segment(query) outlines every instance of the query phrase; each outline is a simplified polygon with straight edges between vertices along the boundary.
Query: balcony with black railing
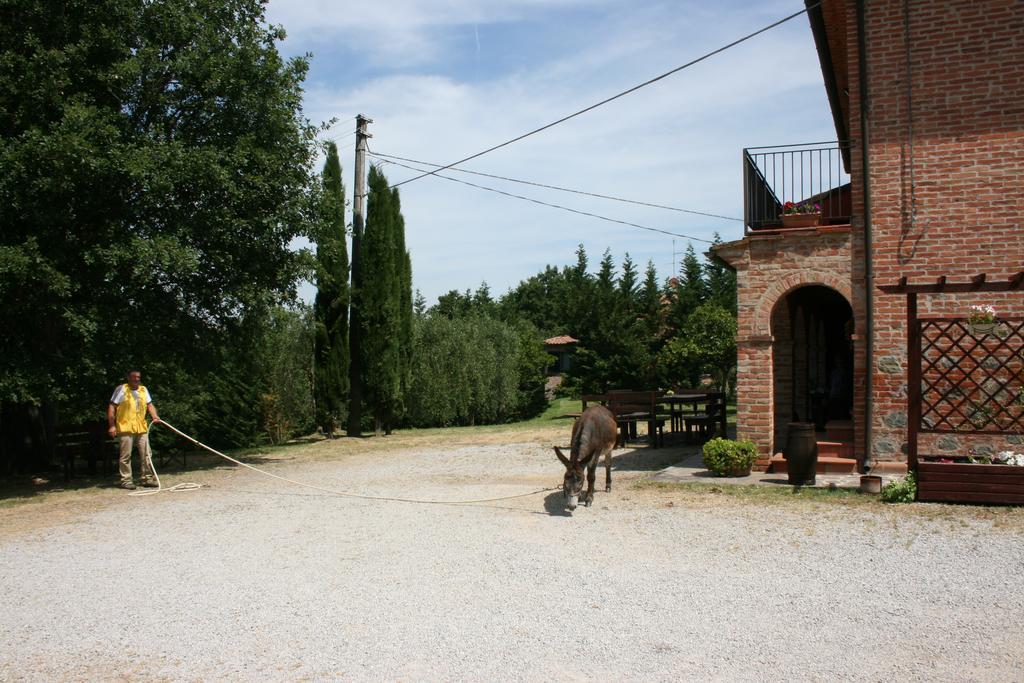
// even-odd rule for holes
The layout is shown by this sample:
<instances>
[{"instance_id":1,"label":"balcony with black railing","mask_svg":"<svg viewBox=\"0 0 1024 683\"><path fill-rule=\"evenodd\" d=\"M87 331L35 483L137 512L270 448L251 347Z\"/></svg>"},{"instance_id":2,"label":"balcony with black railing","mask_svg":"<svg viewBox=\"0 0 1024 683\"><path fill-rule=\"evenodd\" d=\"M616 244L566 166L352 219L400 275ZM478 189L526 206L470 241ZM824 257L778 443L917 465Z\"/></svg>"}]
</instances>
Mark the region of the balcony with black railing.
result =
<instances>
[{"instance_id":1,"label":"balcony with black railing","mask_svg":"<svg viewBox=\"0 0 1024 683\"><path fill-rule=\"evenodd\" d=\"M805 226L809 223L823 226L849 224L852 202L850 180L843 143L828 142L768 147L747 148L743 152L744 216L747 233L786 230L791 219L783 219L786 213L808 214L801 225Z\"/></svg>"}]
</instances>

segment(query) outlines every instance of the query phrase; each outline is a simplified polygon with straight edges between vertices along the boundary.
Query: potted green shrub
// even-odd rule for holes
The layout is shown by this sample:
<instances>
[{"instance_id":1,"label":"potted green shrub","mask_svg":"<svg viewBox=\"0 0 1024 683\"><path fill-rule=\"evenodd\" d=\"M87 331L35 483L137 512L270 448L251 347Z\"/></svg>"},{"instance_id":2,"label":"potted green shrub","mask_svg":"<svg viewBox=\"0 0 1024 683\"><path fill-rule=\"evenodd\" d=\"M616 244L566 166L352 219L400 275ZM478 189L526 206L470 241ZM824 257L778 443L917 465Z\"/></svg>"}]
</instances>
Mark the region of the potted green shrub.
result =
<instances>
[{"instance_id":1,"label":"potted green shrub","mask_svg":"<svg viewBox=\"0 0 1024 683\"><path fill-rule=\"evenodd\" d=\"M722 438L713 438L703 446L703 459L704 465L718 476L725 476L736 477L749 475L758 455L756 444L748 440L741 440L735 441Z\"/></svg>"}]
</instances>

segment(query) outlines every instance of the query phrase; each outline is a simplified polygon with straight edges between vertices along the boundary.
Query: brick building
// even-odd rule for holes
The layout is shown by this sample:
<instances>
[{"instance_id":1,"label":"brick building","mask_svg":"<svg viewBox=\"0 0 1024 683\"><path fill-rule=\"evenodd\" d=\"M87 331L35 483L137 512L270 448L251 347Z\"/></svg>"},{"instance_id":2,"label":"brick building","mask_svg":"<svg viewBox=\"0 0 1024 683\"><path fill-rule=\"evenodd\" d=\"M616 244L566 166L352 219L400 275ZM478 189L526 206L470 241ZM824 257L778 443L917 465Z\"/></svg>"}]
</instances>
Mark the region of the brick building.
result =
<instances>
[{"instance_id":1,"label":"brick building","mask_svg":"<svg viewBox=\"0 0 1024 683\"><path fill-rule=\"evenodd\" d=\"M938 293L920 297L920 315L961 316L974 304L990 304L1003 316L1024 316L1024 290L1017 275L1024 267L1024 6L1017 0L822 0L820 5L808 0L808 14L839 142L744 150L745 238L719 246L713 254L736 270L739 288L738 435L755 440L766 459L783 448L789 421L815 419L828 425L821 454L835 456L838 466L862 467L866 461L905 463L908 446L907 297L879 287L900 282L979 282L978 276L1007 283L1006 292ZM786 201L819 207L818 226L788 227L779 219ZM964 449L963 438L955 435L924 446L934 451ZM1020 433L991 437L992 446L1022 443Z\"/></svg>"}]
</instances>

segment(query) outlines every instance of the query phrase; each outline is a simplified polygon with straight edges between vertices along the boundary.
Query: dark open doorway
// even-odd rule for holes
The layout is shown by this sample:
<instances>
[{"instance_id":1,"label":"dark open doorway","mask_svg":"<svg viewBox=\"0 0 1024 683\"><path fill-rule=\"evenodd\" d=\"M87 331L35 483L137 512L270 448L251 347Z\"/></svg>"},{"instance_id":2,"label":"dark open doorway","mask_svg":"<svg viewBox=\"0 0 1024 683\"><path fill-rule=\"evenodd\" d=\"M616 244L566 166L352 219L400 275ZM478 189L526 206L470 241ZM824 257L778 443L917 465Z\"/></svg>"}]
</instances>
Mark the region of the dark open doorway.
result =
<instances>
[{"instance_id":1,"label":"dark open doorway","mask_svg":"<svg viewBox=\"0 0 1024 683\"><path fill-rule=\"evenodd\" d=\"M853 314L851 305L841 294L825 286L811 285L794 289L777 303L772 316L775 436L776 451L784 442L787 424L792 421L812 421L822 430L829 421L850 421L853 396L853 356L852 352Z\"/></svg>"}]
</instances>

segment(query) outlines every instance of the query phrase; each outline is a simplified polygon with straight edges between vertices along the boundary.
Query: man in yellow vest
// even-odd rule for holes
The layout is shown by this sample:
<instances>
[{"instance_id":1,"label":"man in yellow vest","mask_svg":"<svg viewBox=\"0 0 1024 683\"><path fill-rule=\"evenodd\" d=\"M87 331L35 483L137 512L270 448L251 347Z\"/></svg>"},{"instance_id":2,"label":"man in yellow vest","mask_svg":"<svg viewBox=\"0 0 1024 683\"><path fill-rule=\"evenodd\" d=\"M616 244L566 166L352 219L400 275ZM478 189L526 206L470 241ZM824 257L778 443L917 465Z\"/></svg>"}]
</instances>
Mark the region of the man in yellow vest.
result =
<instances>
[{"instance_id":1,"label":"man in yellow vest","mask_svg":"<svg viewBox=\"0 0 1024 683\"><path fill-rule=\"evenodd\" d=\"M127 374L127 382L118 386L110 400L107 410L110 437L118 437L120 450L119 469L122 489L136 489L132 479L131 458L133 445L139 453L141 484L146 487L156 487L148 437L147 412L155 424L160 421L150 394L145 386L141 385L141 373L137 370L130 370Z\"/></svg>"}]
</instances>

